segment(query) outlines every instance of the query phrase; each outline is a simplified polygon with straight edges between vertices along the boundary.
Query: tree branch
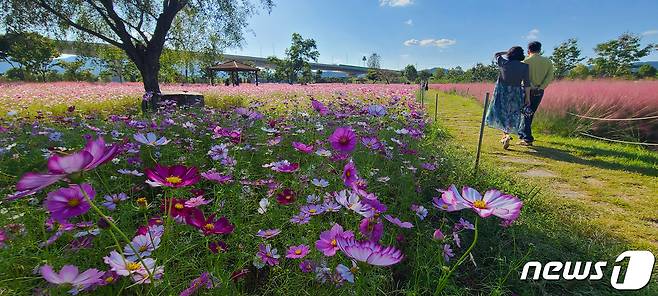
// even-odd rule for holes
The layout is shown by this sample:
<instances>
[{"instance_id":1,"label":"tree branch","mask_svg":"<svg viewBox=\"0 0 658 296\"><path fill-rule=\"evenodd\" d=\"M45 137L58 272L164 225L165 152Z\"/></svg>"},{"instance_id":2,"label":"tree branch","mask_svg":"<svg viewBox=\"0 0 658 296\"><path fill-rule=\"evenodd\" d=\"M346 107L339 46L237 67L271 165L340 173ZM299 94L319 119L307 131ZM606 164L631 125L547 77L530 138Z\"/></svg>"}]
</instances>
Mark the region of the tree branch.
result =
<instances>
[{"instance_id":1,"label":"tree branch","mask_svg":"<svg viewBox=\"0 0 658 296\"><path fill-rule=\"evenodd\" d=\"M59 12L43 0L31 0L39 6L43 8L56 17L63 21L67 24L79 30L89 34L117 47L122 47L122 44L115 40L102 34L91 29L83 26L73 21L68 17L62 13Z\"/></svg>"}]
</instances>

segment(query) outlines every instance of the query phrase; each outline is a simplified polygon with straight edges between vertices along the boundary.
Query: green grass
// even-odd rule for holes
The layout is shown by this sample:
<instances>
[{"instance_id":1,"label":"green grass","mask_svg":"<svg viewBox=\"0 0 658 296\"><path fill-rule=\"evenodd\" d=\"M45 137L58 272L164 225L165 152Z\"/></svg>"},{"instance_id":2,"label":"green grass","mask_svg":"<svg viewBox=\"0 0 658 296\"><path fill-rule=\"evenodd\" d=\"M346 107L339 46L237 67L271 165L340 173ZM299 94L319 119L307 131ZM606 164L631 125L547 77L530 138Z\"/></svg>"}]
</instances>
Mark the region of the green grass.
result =
<instances>
[{"instance_id":1,"label":"green grass","mask_svg":"<svg viewBox=\"0 0 658 296\"><path fill-rule=\"evenodd\" d=\"M444 295L616 295L607 282L519 281L520 269L526 261L609 261L628 247L653 248L651 227L639 228L629 235L601 222L616 223L629 229L651 211L649 204L617 194L623 190L612 185L595 192L582 189L574 176L581 170L602 181L634 182L648 191L655 190L655 175L649 176L655 167L655 155L620 146L609 147L598 142L538 135L538 146L561 150L563 154L545 150L546 155L559 156L562 160L552 159L537 152L523 151L502 152L496 145L497 135L487 129L481 169L476 176L472 174L473 158L481 109L474 101L458 97L441 95L440 121L428 127L426 138L412 142L409 148L419 151L416 155L397 155L392 159L359 148L353 155L359 174L369 180L369 187L389 208L389 213L414 223L414 230L400 230L387 223L382 243L397 245L407 256L403 262L390 268L362 267L357 276L357 283L339 288L319 284L312 274L300 274L295 260L283 260L281 265L252 272L246 279L234 284L229 279L232 271L251 266L259 242L270 243L284 253L287 246L304 243L312 247L320 232L328 229L332 221L354 230L361 217L345 211L319 216L304 227L287 222L298 208L273 204L266 215L256 214L257 202L268 194L264 188L247 187L237 183L222 186L204 181L199 185L213 201L203 212L219 212L236 225L236 232L220 238L228 244L229 252L215 255L206 250L207 239L188 226L177 225L154 256L165 268L165 277L160 285L128 288L131 283L127 280L95 291L102 295L133 294L176 295L204 270L221 279L221 284L206 295L431 295L441 273L441 244L431 239L434 229L441 227L445 230L462 215L473 222L476 215L468 211L458 214L444 213L430 206L437 188L445 188L451 184L466 185L479 189L497 188L524 199L524 209L518 221L511 228L501 228L495 218L480 220L480 239L472 255L457 271ZM52 264L58 269L65 264L75 264L83 268L106 268L101 260L115 247L110 233L104 230L94 242L94 248L74 252L69 250L70 233L48 248L37 245L53 234L43 226L47 215L41 207L44 191L35 198L0 204L0 226L21 222L25 227L24 234L14 236L0 253L0 295L29 295L46 284L33 270L42 264ZM300 116L283 122L307 131L296 135L285 133L281 145L272 147L258 146L257 150L237 149L230 151L238 163L233 173L236 179L263 179L273 174L261 164L283 159L300 162L300 173L288 175L274 174L278 182L295 190L302 201L305 196L344 189L340 175L342 165L315 155L305 156L291 149L292 140L309 143L326 138L336 123L332 119ZM200 132L178 126L161 131L160 135L179 140L159 149L161 162L169 165L177 163L198 166L203 171L211 168L226 169L217 163L209 161L206 152L210 146L220 142L205 132L209 124L228 126L236 124L245 128L246 141L252 144L265 142L268 138L261 129L266 123L249 124L227 114L167 113L179 123L190 121L198 123ZM188 189L166 190L144 186L143 179L115 174L117 168L128 167L123 156L118 164L109 163L87 176L101 197L109 193L127 192L132 198L112 214L120 226L129 235L149 217L159 213L159 206L165 196L188 196ZM45 164L41 149L51 145L45 135L31 135L31 122L25 122L5 137L19 145L0 159L0 195L8 193L19 175L28 171L43 171ZM90 131L55 121L43 123L62 132L65 146L77 149L83 145L82 135ZM368 122L368 126L382 126L380 139L395 137L393 130L405 126L398 120L379 121L365 116L345 119L356 127L358 121ZM84 120L88 124L109 130L116 129L130 137L134 131L118 123L107 122L101 115ZM557 176L546 180L522 177L518 173L531 168L548 168ZM566 183L573 192L591 194L591 199L559 197L552 185ZM209 105L225 108L246 104L243 98L209 98ZM407 168L422 161L436 161L440 166L433 172L420 170L414 175ZM332 185L324 191L309 185L300 176L327 178ZM342 256L323 258L315 249L308 258L327 261L330 267L350 263ZM266 242L254 235L258 229L283 228L282 234ZM425 205L430 213L426 220L420 222L409 209L412 203ZM520 164L501 161L501 156L540 160L545 164ZM152 167L154 150L147 147L140 152L145 167ZM134 200L138 197L145 197L154 205L148 210L137 210ZM655 282L649 287L630 295L656 295L658 288ZM473 234L463 233L462 244L469 245ZM380 176L390 176L388 184L375 181ZM326 126L325 131L316 131L317 122ZM65 294L65 289L54 289L53 295ZM605 149L605 157L590 149ZM90 212L83 218L94 221L95 216ZM294 112L280 105L280 113ZM582 158L584 163L575 162L571 157ZM561 144L544 144L549 139ZM634 173L619 171L622 166ZM145 119L133 113L135 119Z\"/></svg>"},{"instance_id":2,"label":"green grass","mask_svg":"<svg viewBox=\"0 0 658 296\"><path fill-rule=\"evenodd\" d=\"M658 193L658 153L631 146L607 143L589 139L541 134L535 134L535 147L514 146L508 151L503 150L499 142L501 132L485 127L481 162L488 180L497 180L511 187L538 187L542 191L528 203L522 215L524 234L517 236L519 242L534 245L534 251L530 258L547 260L578 260L583 261L612 260L624 250L633 249L658 250ZM482 108L475 100L439 92L438 126L452 136L450 141L456 155L472 160L477 144ZM587 292L588 284L547 283L542 283L553 294L562 286L571 293L577 293L600 295L607 292ZM658 292L657 278L655 274L651 285L637 293L651 295ZM433 118L435 92L429 91L427 109ZM516 283L521 286L528 286L528 283ZM527 176L534 171L535 177ZM464 165L473 166L465 161Z\"/></svg>"}]
</instances>

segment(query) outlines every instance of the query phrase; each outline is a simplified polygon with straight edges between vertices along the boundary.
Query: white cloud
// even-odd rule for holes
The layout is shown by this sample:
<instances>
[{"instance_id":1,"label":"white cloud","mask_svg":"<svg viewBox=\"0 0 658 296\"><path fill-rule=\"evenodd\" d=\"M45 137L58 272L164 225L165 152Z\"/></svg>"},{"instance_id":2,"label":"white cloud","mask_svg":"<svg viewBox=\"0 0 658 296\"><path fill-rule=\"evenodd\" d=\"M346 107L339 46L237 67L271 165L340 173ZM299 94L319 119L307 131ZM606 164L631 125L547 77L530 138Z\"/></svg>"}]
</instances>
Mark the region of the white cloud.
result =
<instances>
[{"instance_id":1,"label":"white cloud","mask_svg":"<svg viewBox=\"0 0 658 296\"><path fill-rule=\"evenodd\" d=\"M413 4L413 1L415 0L379 0L380 6L400 7L408 6L409 5Z\"/></svg>"},{"instance_id":2,"label":"white cloud","mask_svg":"<svg viewBox=\"0 0 658 296\"><path fill-rule=\"evenodd\" d=\"M408 19L408 20L403 23L407 25L409 26L412 26L413 25L413 21L412 19Z\"/></svg>"},{"instance_id":3,"label":"white cloud","mask_svg":"<svg viewBox=\"0 0 658 296\"><path fill-rule=\"evenodd\" d=\"M644 32L643 31L642 36L645 36L658 35L658 30L649 30Z\"/></svg>"},{"instance_id":4,"label":"white cloud","mask_svg":"<svg viewBox=\"0 0 658 296\"><path fill-rule=\"evenodd\" d=\"M537 29L531 29L526 36L524 36L525 39L530 40L535 40L539 39L539 35L540 31Z\"/></svg>"},{"instance_id":5,"label":"white cloud","mask_svg":"<svg viewBox=\"0 0 658 296\"><path fill-rule=\"evenodd\" d=\"M441 48L445 48L453 45L457 43L456 40L452 39L440 38L442 39L424 39L420 40L414 39L410 39L403 42L404 46L423 46L421 47L433 46Z\"/></svg>"}]
</instances>

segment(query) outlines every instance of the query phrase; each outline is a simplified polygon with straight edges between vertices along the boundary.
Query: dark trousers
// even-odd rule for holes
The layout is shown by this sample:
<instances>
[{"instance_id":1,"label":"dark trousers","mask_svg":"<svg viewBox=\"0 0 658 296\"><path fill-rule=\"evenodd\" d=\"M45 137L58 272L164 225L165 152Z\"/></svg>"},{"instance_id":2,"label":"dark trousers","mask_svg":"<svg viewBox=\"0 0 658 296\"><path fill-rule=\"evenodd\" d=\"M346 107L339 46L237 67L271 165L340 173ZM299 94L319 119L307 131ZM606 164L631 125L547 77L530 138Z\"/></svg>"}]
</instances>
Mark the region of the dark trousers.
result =
<instances>
[{"instance_id":1,"label":"dark trousers","mask_svg":"<svg viewBox=\"0 0 658 296\"><path fill-rule=\"evenodd\" d=\"M544 94L544 90L539 89L535 90L530 90L530 109L532 110L532 114L528 115L524 114L522 117L521 124L519 130L519 135L520 139L526 142L530 143L534 141L531 128L532 123L534 116L534 114L537 110L540 104Z\"/></svg>"}]
</instances>

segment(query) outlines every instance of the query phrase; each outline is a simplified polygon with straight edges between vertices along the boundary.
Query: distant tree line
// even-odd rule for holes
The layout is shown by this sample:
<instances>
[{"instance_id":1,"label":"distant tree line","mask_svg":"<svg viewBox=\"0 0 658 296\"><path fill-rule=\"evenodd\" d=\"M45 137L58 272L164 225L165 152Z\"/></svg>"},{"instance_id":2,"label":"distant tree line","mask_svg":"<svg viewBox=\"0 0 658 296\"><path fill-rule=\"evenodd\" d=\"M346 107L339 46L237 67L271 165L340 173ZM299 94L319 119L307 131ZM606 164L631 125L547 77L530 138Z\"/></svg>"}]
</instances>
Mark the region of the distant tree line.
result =
<instances>
[{"instance_id":1,"label":"distant tree line","mask_svg":"<svg viewBox=\"0 0 658 296\"><path fill-rule=\"evenodd\" d=\"M647 56L658 48L656 44L641 45L641 36L629 33L624 33L616 39L599 44L594 49L596 56L592 58L583 57L576 38L571 38L554 47L552 55L548 58L552 60L554 66L556 79L616 78L629 79L636 79L657 78L656 68L649 64L644 64L636 68L632 66L642 58ZM493 62L488 65L480 63L469 69L463 70L460 66L449 69L435 69L431 81L439 83L451 83L495 81L498 75L497 67Z\"/></svg>"}]
</instances>

